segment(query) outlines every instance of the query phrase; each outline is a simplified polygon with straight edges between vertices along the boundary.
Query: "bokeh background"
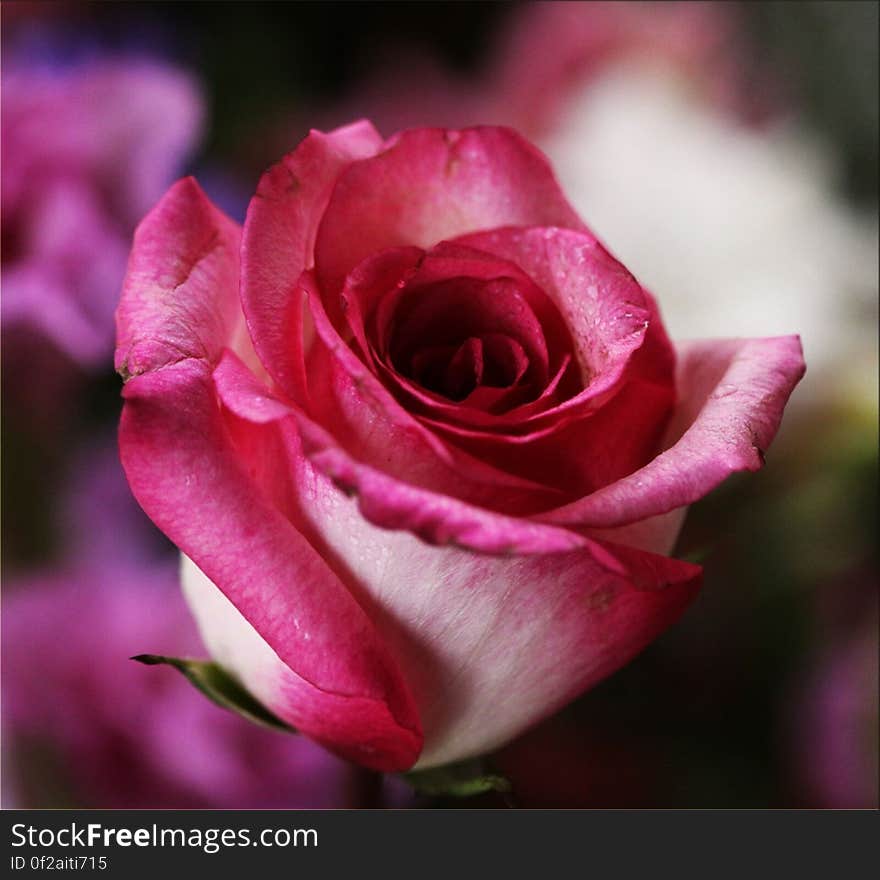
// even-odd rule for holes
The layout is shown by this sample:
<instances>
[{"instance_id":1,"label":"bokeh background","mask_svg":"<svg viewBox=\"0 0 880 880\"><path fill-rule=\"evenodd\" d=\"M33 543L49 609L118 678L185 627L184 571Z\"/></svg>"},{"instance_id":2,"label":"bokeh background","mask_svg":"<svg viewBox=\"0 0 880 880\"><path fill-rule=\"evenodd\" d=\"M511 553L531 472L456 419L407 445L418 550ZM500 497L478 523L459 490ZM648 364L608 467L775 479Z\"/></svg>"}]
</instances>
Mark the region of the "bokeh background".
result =
<instances>
[{"instance_id":1,"label":"bokeh background","mask_svg":"<svg viewBox=\"0 0 880 880\"><path fill-rule=\"evenodd\" d=\"M878 5L872 2L666 3L4 3L2 7L2 575L3 806L44 807L321 807L456 806L454 801L414 797L403 784L350 767L302 739L259 729L209 703L172 670L139 666L126 659L135 653L203 654L176 587L176 553L142 515L127 490L114 448L120 384L112 369L113 315L132 230L175 177L192 172L229 215L241 220L260 173L308 132L368 116L386 133L415 124L505 123L520 129L548 154L576 207L613 252L657 295L674 337L802 333L808 366L762 472L733 480L692 508L676 553L705 565L704 593L679 623L627 667L491 759L513 781L516 804L540 807L872 807L878 799L877 382ZM466 805L502 806L489 794Z\"/></svg>"}]
</instances>

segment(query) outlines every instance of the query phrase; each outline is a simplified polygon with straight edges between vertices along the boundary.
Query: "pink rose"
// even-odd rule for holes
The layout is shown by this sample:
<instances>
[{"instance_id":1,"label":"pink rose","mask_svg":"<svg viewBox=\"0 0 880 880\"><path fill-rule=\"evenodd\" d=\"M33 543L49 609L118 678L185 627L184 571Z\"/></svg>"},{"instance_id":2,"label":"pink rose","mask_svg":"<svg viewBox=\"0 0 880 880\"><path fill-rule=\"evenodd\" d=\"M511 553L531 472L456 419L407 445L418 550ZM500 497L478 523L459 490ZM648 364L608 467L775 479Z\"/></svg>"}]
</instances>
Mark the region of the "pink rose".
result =
<instances>
[{"instance_id":1,"label":"pink rose","mask_svg":"<svg viewBox=\"0 0 880 880\"><path fill-rule=\"evenodd\" d=\"M384 141L369 122L326 133L315 132L263 176L242 230L217 210L190 178L177 183L137 230L118 315L117 367L126 381L119 443L129 482L144 509L185 554L183 586L211 653L277 715L342 756L386 772L442 764L491 750L554 711L628 661L677 618L699 589L700 567L668 557L686 507L735 471L758 469L804 366L798 338L712 340L671 347L652 298L600 244L566 202L543 155L507 128L411 129Z\"/></svg>"}]
</instances>

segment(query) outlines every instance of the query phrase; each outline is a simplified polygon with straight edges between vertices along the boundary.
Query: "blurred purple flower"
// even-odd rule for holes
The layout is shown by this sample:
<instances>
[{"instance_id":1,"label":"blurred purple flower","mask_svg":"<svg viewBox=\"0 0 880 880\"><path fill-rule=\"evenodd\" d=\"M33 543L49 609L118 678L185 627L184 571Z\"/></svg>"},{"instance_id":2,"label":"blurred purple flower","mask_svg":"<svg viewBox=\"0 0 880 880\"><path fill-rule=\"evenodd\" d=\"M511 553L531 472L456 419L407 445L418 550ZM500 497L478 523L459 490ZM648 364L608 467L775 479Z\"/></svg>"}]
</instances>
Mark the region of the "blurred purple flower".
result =
<instances>
[{"instance_id":1,"label":"blurred purple flower","mask_svg":"<svg viewBox=\"0 0 880 880\"><path fill-rule=\"evenodd\" d=\"M353 806L357 771L305 739L261 728L210 703L174 670L147 668L127 660L130 655L141 651L193 656L203 655L177 585L174 568L139 569L121 565L111 569L93 567L36 576L6 585L3 613L4 792L7 806L53 807L70 804L106 808L276 808ZM54 768L50 794L44 778L48 768Z\"/></svg>"},{"instance_id":2,"label":"blurred purple flower","mask_svg":"<svg viewBox=\"0 0 880 880\"><path fill-rule=\"evenodd\" d=\"M875 608L863 626L826 648L798 690L789 734L795 743L796 772L807 805L816 808L849 809L878 808L878 676L878 637Z\"/></svg>"},{"instance_id":3,"label":"blurred purple flower","mask_svg":"<svg viewBox=\"0 0 880 880\"><path fill-rule=\"evenodd\" d=\"M94 438L71 455L68 478L60 493L61 499L56 508L58 531L62 539L61 553L67 561L79 567L103 566L111 568L116 565L131 566L156 562L163 557L177 559L178 553L145 515L133 497L121 466L116 438L114 432Z\"/></svg>"},{"instance_id":4,"label":"blurred purple flower","mask_svg":"<svg viewBox=\"0 0 880 880\"><path fill-rule=\"evenodd\" d=\"M352 806L360 795L358 772L305 739L264 729L213 705L174 670L142 667L127 658L141 652L200 657L205 655L180 593L175 560L163 560L162 539L134 501L123 475L113 437L92 440L72 454L68 483L61 488L54 512L63 537L60 568L5 579L3 602L4 805L47 807L71 805L114 808L271 808Z\"/></svg>"},{"instance_id":5,"label":"blurred purple flower","mask_svg":"<svg viewBox=\"0 0 880 880\"><path fill-rule=\"evenodd\" d=\"M133 228L181 169L182 160L193 149L201 127L202 107L199 91L190 77L166 65L135 58L96 61L60 69L34 66L8 50L3 63L2 137L3 173L2 206L2 309L4 350L12 349L4 369L15 371L13 385L39 388L42 380L32 348L50 342L75 364L91 369L109 357L113 336L113 316Z\"/></svg>"}]
</instances>

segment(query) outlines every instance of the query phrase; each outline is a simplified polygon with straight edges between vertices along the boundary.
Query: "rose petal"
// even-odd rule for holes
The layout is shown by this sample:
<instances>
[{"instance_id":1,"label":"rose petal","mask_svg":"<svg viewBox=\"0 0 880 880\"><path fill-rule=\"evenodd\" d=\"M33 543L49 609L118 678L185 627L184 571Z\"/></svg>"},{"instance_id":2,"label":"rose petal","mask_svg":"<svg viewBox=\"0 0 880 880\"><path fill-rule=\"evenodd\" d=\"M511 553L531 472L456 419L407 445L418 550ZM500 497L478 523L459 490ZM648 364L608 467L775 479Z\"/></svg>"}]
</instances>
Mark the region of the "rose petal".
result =
<instances>
[{"instance_id":1,"label":"rose petal","mask_svg":"<svg viewBox=\"0 0 880 880\"><path fill-rule=\"evenodd\" d=\"M516 547L530 555L488 556L455 547L427 546L405 530L387 532L361 501L346 498L332 485L333 468L313 448L307 419L296 417L296 425L265 402L265 393L232 353L225 356L214 373L221 399L243 418L264 424L279 416L293 482L291 501L297 526L336 570L376 624L402 667L418 704L427 742L419 767L445 763L491 749L547 715L631 659L680 615L699 589L699 567L571 534L578 542L566 552L553 552L553 544ZM407 512L408 521L395 524L421 535L416 516L426 522L441 500L422 492ZM410 489L378 476L382 482L369 503L395 503L394 493ZM504 549L486 540L465 545L490 552ZM355 490L372 489L362 468ZM445 513L452 522L462 509L451 501ZM482 522L482 538L489 538L491 521ZM495 529L503 529L505 518L493 515Z\"/></svg>"},{"instance_id":2,"label":"rose petal","mask_svg":"<svg viewBox=\"0 0 880 880\"><path fill-rule=\"evenodd\" d=\"M551 379L540 393L536 392L534 382L521 380L528 366L528 358L515 341L505 337L497 337L505 340L503 344L509 352L504 356L513 361L516 378L510 386L501 388L487 385L477 388L464 399L456 403L413 382L382 362L373 360L378 374L403 402L408 411L418 416L423 425L451 426L450 437L456 434L455 424L476 429L475 436L482 437L488 434L502 438L514 436L507 433L534 413L550 408L559 401L560 387L567 376L572 357L566 356ZM484 346L492 338L483 336Z\"/></svg>"},{"instance_id":3,"label":"rose petal","mask_svg":"<svg viewBox=\"0 0 880 880\"><path fill-rule=\"evenodd\" d=\"M315 264L320 285L329 299L327 309L332 321L338 318L332 299L338 294L348 273L367 256L389 248L412 244L427 249L444 239L501 226L559 226L583 230L583 224L565 199L544 156L510 129L488 127L462 130L421 129L404 132L389 141L387 148L372 158L352 163L340 176L321 223L315 244Z\"/></svg>"},{"instance_id":4,"label":"rose petal","mask_svg":"<svg viewBox=\"0 0 880 880\"><path fill-rule=\"evenodd\" d=\"M374 314L376 346L383 354L389 351L391 340L389 330L393 327L395 336L402 335L404 345L424 344L424 327L408 327L410 320L431 309L439 318L446 314L450 324L459 319L479 319L481 310L487 312L483 322L489 325L483 332L502 332L510 324L510 331L538 364L556 366L571 349L571 340L562 317L552 302L516 264L477 250L442 241L423 256L414 272L395 291L378 302ZM474 291L470 299L462 292L469 287Z\"/></svg>"},{"instance_id":5,"label":"rose petal","mask_svg":"<svg viewBox=\"0 0 880 880\"><path fill-rule=\"evenodd\" d=\"M560 419L558 426L551 423L545 428L523 436L494 434L477 430L467 431L460 426L424 419L440 436L448 436L459 448L492 461L498 469L566 493L569 498L579 499L631 473L649 462L659 450L674 402L673 389L635 380L626 384L616 396L598 411L579 419Z\"/></svg>"},{"instance_id":6,"label":"rose petal","mask_svg":"<svg viewBox=\"0 0 880 880\"><path fill-rule=\"evenodd\" d=\"M126 379L189 358L216 359L222 347L228 344L240 313L237 296L238 256L240 233L238 226L215 207L192 178L185 178L174 185L138 226L116 316L117 330L116 368Z\"/></svg>"},{"instance_id":7,"label":"rose petal","mask_svg":"<svg viewBox=\"0 0 880 880\"><path fill-rule=\"evenodd\" d=\"M482 339L471 337L460 346L451 359L447 361L443 385L446 396L455 399L462 399L483 382L484 362L483 344Z\"/></svg>"},{"instance_id":8,"label":"rose petal","mask_svg":"<svg viewBox=\"0 0 880 880\"><path fill-rule=\"evenodd\" d=\"M297 282L303 271L310 268L317 227L340 171L354 160L373 155L381 147L382 139L369 122L362 121L326 134L315 130L293 151L263 175L249 207L243 233L241 299L254 345L266 369L284 390L295 399L302 400L306 383L303 373L303 297Z\"/></svg>"},{"instance_id":9,"label":"rose petal","mask_svg":"<svg viewBox=\"0 0 880 880\"><path fill-rule=\"evenodd\" d=\"M530 276L558 308L572 337L582 374L584 391L559 406L553 413L588 403L602 403L617 386L630 358L643 344L651 315L650 305L643 290L629 272L589 233L567 229L527 229L501 229L461 237L458 243L484 251L514 263Z\"/></svg>"},{"instance_id":10,"label":"rose petal","mask_svg":"<svg viewBox=\"0 0 880 880\"><path fill-rule=\"evenodd\" d=\"M805 371L800 339L794 336L763 339L737 339L698 341L679 345L678 389L680 401L668 432L665 451L637 471L580 500L538 517L547 522L609 528L636 522L697 501L733 473L742 470L757 471L763 464L764 452L776 434L788 398Z\"/></svg>"},{"instance_id":11,"label":"rose petal","mask_svg":"<svg viewBox=\"0 0 880 880\"><path fill-rule=\"evenodd\" d=\"M460 344L464 337L478 337L495 332L514 338L527 353L536 380L543 386L547 381L548 353L541 326L526 299L516 288L514 283L503 279L488 282L467 278L455 278L423 290L415 290L401 300L395 313L395 328L390 348L390 359L399 372L406 374L412 356L427 344L436 345Z\"/></svg>"},{"instance_id":12,"label":"rose petal","mask_svg":"<svg viewBox=\"0 0 880 880\"><path fill-rule=\"evenodd\" d=\"M661 443L675 402L674 369L674 352L659 318L659 314L650 294L643 292L650 312L648 331L642 344L630 357L615 395L594 412L590 401L582 410L575 406L546 410L546 421L526 418L520 427L521 433L504 433L421 417L424 423L459 447L477 457L493 461L496 467L538 483L563 489L573 500L587 495L647 464L662 448Z\"/></svg>"},{"instance_id":13,"label":"rose petal","mask_svg":"<svg viewBox=\"0 0 880 880\"><path fill-rule=\"evenodd\" d=\"M589 416L606 404L628 382L636 379L657 389L649 391L649 408L640 414L640 423L648 413L657 413L661 423L673 391L674 353L653 298L590 234L570 230L539 228L531 229L505 229L465 236L434 249L439 253L470 255L472 264L478 265L473 255L478 255L489 266L494 258L518 262L517 271L524 270L537 282L549 307L537 308L545 328L551 325L550 314L563 314L577 345L585 389L579 392L572 389L571 377L534 401L495 416L472 410L435 404L431 407L402 382L397 384L410 395L410 407L430 426L479 457L495 461L495 452L509 442L516 445L530 444L565 427L571 421ZM572 345L566 330L564 342L557 331L548 333L551 358ZM515 472L525 473L527 461L521 458ZM654 422L646 427L654 438ZM552 385L563 376L558 371Z\"/></svg>"},{"instance_id":14,"label":"rose petal","mask_svg":"<svg viewBox=\"0 0 880 880\"><path fill-rule=\"evenodd\" d=\"M410 412L502 432L578 388L576 380L566 369L571 359L571 339L555 304L514 264L471 248L444 241L427 253L415 248L395 248L367 258L348 276L342 296L346 319L365 361ZM505 346L520 345L528 351L527 374L521 385L505 395L482 388L475 399L454 404L420 385L411 363L413 357L424 360L418 349L454 337L456 346L466 329L497 352L498 346L490 342L502 328L512 337ZM510 291L489 289L490 281L510 285ZM431 319L431 327L413 326ZM554 375L547 382L548 361ZM499 416L477 408L494 408ZM393 331L394 352L388 351ZM396 370L391 360L403 361Z\"/></svg>"},{"instance_id":15,"label":"rose petal","mask_svg":"<svg viewBox=\"0 0 880 880\"><path fill-rule=\"evenodd\" d=\"M217 598L207 612L199 600L194 606L210 646L229 661L246 686L277 715L341 755L379 770L403 770L414 762L422 744L418 716L399 670L364 612L317 552L283 515L263 497L233 451L216 402L209 362L190 358L132 378L124 388L125 403L120 426L120 451L128 480L139 503L164 533L220 588L232 606L224 613Z\"/></svg>"},{"instance_id":16,"label":"rose petal","mask_svg":"<svg viewBox=\"0 0 880 880\"><path fill-rule=\"evenodd\" d=\"M425 252L418 248L392 248L365 260L354 269L347 278L341 297L341 307L345 317L345 325L335 328L344 339L347 335L346 329L353 335L363 360L375 369L380 362L374 356L374 348L367 336L366 322L368 317L372 318L383 299L393 296L413 275L424 258ZM319 296L321 292L312 284L311 289Z\"/></svg>"},{"instance_id":17,"label":"rose petal","mask_svg":"<svg viewBox=\"0 0 880 880\"><path fill-rule=\"evenodd\" d=\"M523 556L487 557L454 547L427 546L405 532L383 532L364 520L354 501L346 499L304 460L297 475L302 512L329 557L335 559L398 657L419 706L426 744L418 766L442 764L488 751L550 714L630 660L679 616L699 590L701 572L698 566L621 547L588 542L571 552Z\"/></svg>"},{"instance_id":18,"label":"rose petal","mask_svg":"<svg viewBox=\"0 0 880 880\"><path fill-rule=\"evenodd\" d=\"M313 280L307 272L300 281L309 291L308 305L317 334L309 354L309 416L335 437L332 446L343 448L358 462L381 471L393 471L394 480L412 484L416 488L440 492L471 503L517 513L538 509L561 503L558 491L509 474L450 446L408 413L339 336L323 310L322 299L315 293Z\"/></svg>"},{"instance_id":19,"label":"rose petal","mask_svg":"<svg viewBox=\"0 0 880 880\"><path fill-rule=\"evenodd\" d=\"M295 417L304 452L318 470L328 476L347 493L357 495L362 515L381 528L409 530L431 544L453 544L487 553L537 553L569 550L584 545L585 539L572 531L538 524L526 519L503 515L409 483L362 463L347 452L332 435L295 406L285 404L260 384L233 353L227 351L213 374L217 391L224 404L239 417L260 424Z\"/></svg>"},{"instance_id":20,"label":"rose petal","mask_svg":"<svg viewBox=\"0 0 880 880\"><path fill-rule=\"evenodd\" d=\"M150 517L222 590L269 647L240 672L245 683L279 715L337 752L379 769L404 769L414 761L421 745L418 720L400 674L374 629L343 585L285 517L259 491L232 449L232 436L221 417L210 373L222 347L233 338L240 315L237 303L237 228L214 208L192 181L181 181L169 193L138 229L118 316L120 332L118 364L130 377L123 391L125 402L120 427L120 452L134 494ZM262 572L258 590L254 590L251 562Z\"/></svg>"},{"instance_id":21,"label":"rose petal","mask_svg":"<svg viewBox=\"0 0 880 880\"><path fill-rule=\"evenodd\" d=\"M603 541L638 549L665 556L671 555L687 513L688 507L680 507L661 515L652 517L624 526L608 529L589 529L589 535Z\"/></svg>"}]
</instances>

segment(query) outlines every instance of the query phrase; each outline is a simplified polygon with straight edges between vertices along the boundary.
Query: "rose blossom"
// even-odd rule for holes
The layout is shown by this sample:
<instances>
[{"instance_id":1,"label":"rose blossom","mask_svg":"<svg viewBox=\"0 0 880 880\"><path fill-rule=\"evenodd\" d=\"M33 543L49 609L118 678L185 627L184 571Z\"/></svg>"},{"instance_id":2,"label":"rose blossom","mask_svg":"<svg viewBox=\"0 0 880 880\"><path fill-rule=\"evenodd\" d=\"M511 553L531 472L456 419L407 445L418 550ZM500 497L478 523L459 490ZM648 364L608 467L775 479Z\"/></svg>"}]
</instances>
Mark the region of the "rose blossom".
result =
<instances>
[{"instance_id":1,"label":"rose blossom","mask_svg":"<svg viewBox=\"0 0 880 880\"><path fill-rule=\"evenodd\" d=\"M700 567L668 557L686 507L735 471L758 469L803 366L798 338L728 339L671 346L652 298L594 237L565 200L543 156L508 128L410 129L384 141L368 122L325 133L315 132L262 177L242 230L214 207L191 178L177 183L140 225L118 311L117 367L126 381L119 447L130 485L145 511L184 552L183 586L211 653L277 715L344 757L383 771L432 766L488 751L552 712L625 663L677 618L699 589Z\"/></svg>"}]
</instances>

